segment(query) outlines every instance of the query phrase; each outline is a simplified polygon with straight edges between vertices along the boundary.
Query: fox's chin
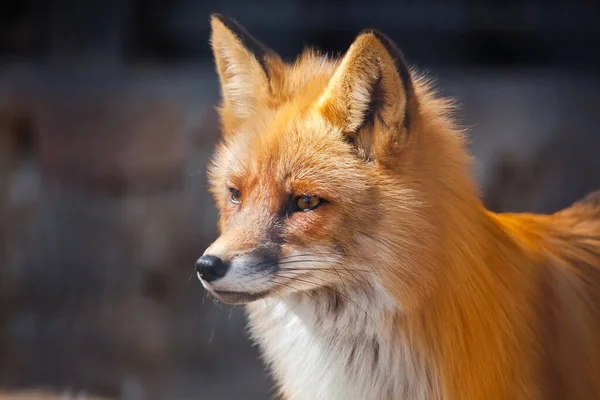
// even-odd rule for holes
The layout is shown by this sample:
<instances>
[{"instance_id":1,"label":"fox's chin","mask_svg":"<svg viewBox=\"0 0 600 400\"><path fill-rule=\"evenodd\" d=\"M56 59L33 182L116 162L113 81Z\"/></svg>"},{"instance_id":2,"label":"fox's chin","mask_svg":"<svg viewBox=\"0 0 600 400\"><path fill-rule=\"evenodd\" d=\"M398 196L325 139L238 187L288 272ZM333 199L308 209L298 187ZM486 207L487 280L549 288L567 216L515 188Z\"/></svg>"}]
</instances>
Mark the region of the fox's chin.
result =
<instances>
[{"instance_id":1,"label":"fox's chin","mask_svg":"<svg viewBox=\"0 0 600 400\"><path fill-rule=\"evenodd\" d=\"M232 305L236 305L247 304L270 296L272 291L267 291L256 293L241 292L225 291L209 290L209 294L215 299L224 303Z\"/></svg>"}]
</instances>

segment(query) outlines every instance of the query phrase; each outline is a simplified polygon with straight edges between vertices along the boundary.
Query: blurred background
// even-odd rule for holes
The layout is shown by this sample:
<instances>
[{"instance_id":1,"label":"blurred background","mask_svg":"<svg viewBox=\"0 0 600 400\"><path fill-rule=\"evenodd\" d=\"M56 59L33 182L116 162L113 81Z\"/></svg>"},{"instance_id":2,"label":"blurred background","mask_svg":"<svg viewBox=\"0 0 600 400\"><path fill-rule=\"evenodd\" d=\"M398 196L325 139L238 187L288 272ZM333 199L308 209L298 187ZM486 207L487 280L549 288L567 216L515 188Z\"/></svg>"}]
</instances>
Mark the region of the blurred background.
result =
<instances>
[{"instance_id":1,"label":"blurred background","mask_svg":"<svg viewBox=\"0 0 600 400\"><path fill-rule=\"evenodd\" d=\"M270 399L273 385L245 334L243 310L210 302L194 274L194 261L216 236L216 210L207 192L205 167L219 134L214 108L219 92L208 41L209 14L216 11L233 16L268 45L290 60L308 44L332 52L343 52L362 28L375 27L389 34L404 51L408 61L436 78L443 94L455 97L461 104L461 122L471 127L471 147L476 157L475 171L486 205L496 211L553 212L600 186L600 39L599 8L596 1L517 1L427 0L415 1L199 0L2 0L0 15L0 394L32 389L58 394L83 392L109 398L136 399Z\"/></svg>"}]
</instances>

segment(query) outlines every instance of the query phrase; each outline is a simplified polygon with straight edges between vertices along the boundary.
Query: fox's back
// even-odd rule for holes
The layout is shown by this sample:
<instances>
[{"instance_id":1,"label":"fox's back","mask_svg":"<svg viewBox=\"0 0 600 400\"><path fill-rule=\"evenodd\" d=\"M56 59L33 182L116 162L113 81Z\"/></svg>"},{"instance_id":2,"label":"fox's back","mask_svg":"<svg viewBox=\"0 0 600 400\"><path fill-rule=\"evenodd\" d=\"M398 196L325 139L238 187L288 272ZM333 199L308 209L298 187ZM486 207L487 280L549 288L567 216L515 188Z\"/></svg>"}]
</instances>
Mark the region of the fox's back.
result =
<instances>
[{"instance_id":1,"label":"fox's back","mask_svg":"<svg viewBox=\"0 0 600 400\"><path fill-rule=\"evenodd\" d=\"M539 267L534 287L538 299L536 303L538 308L537 332L540 354L539 364L543 389L547 394L544 398L600 399L600 191L595 191L571 206L551 215L515 214L500 215L512 231L522 229L524 245L535 253Z\"/></svg>"}]
</instances>

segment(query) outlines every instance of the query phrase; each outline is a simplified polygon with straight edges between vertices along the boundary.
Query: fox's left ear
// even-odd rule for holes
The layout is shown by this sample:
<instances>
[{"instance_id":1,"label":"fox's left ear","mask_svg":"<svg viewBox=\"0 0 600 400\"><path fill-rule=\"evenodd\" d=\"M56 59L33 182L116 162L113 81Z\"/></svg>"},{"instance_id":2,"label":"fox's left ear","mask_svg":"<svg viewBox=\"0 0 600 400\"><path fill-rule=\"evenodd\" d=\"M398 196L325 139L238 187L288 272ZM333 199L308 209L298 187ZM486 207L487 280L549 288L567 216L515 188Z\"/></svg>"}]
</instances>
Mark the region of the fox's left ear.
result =
<instances>
[{"instance_id":1,"label":"fox's left ear","mask_svg":"<svg viewBox=\"0 0 600 400\"><path fill-rule=\"evenodd\" d=\"M222 100L222 109L230 113L235 119L242 120L248 117L261 101L268 101L271 95L271 84L273 76L281 65L282 61L277 54L252 36L246 29L233 19L220 14L211 14L211 45L221 86Z\"/></svg>"},{"instance_id":2,"label":"fox's left ear","mask_svg":"<svg viewBox=\"0 0 600 400\"><path fill-rule=\"evenodd\" d=\"M326 90L318 101L318 106L322 115L340 128L347 135L357 135L360 128L377 119L387 127L404 130L409 129L411 118L417 106L410 72L401 52L393 42L380 32L368 29L359 34L350 47L331 79Z\"/></svg>"}]
</instances>

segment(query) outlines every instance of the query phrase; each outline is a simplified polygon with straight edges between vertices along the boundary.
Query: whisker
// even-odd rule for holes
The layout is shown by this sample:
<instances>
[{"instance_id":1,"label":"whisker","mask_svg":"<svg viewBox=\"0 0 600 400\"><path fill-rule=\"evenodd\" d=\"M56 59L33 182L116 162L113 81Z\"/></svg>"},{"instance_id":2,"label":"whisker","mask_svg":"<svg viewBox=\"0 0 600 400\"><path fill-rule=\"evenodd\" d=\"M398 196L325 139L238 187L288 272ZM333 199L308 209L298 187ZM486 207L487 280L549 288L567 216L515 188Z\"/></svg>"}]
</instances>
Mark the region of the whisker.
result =
<instances>
[{"instance_id":1,"label":"whisker","mask_svg":"<svg viewBox=\"0 0 600 400\"><path fill-rule=\"evenodd\" d=\"M299 289L293 286L288 282L278 282L276 283L285 287L288 287L294 290L295 292L300 293L300 292L305 295L306 295L314 301L322 308L322 304L317 301L315 297L312 296L306 292ZM277 277L286 278L292 280L303 281L299 279L292 279L291 277L279 276ZM305 283L312 284L314 284L308 281L304 281ZM283 300L280 295L281 300L282 299L283 302Z\"/></svg>"},{"instance_id":2,"label":"whisker","mask_svg":"<svg viewBox=\"0 0 600 400\"><path fill-rule=\"evenodd\" d=\"M338 275L342 275L342 277L352 277L352 276L349 271L340 270L336 271L332 269L328 269L302 268L283 268L278 271L281 272L319 272ZM369 272L370 274L370 271L364 271L365 272Z\"/></svg>"},{"instance_id":3,"label":"whisker","mask_svg":"<svg viewBox=\"0 0 600 400\"><path fill-rule=\"evenodd\" d=\"M354 258L362 260L368 261L372 260L370 258L362 257L357 255L338 252L314 252L316 253L311 253L297 254L288 256L284 256L279 258L281 260L285 260L291 258L301 257L316 256L337 256L347 258Z\"/></svg>"},{"instance_id":4,"label":"whisker","mask_svg":"<svg viewBox=\"0 0 600 400\"><path fill-rule=\"evenodd\" d=\"M276 292L275 295L281 300L281 304L283 304L286 308L288 307L288 303L286 303L280 293ZM274 280L275 278L275 276L271 276L268 281L268 283L270 283L279 284ZM295 290L297 289L291 288Z\"/></svg>"},{"instance_id":5,"label":"whisker","mask_svg":"<svg viewBox=\"0 0 600 400\"><path fill-rule=\"evenodd\" d=\"M297 263L301 263L305 262L310 263L324 263L342 266L348 272L352 271L353 272L361 272L374 274L378 274L376 271L361 269L344 267L343 264L329 261L319 260L300 260L296 261L292 261L284 262L277 264L280 266L284 266ZM302 268L298 267L285 267L279 269L284 270L291 270L295 269L298 270L321 271L327 271L327 268L311 267L306 267Z\"/></svg>"},{"instance_id":6,"label":"whisker","mask_svg":"<svg viewBox=\"0 0 600 400\"><path fill-rule=\"evenodd\" d=\"M303 257L318 256L334 256L347 257L368 261L372 260L359 256L350 254L339 253L333 252L320 252L318 253L307 253L280 257L277 264L282 264L282 261L288 261L299 258ZM303 261L312 262L331 263L335 263L346 268L340 261L334 260L311 260L301 259L297 262ZM251 266L251 268L255 268L265 266L273 262L269 260L270 261L265 261L259 262Z\"/></svg>"},{"instance_id":7,"label":"whisker","mask_svg":"<svg viewBox=\"0 0 600 400\"><path fill-rule=\"evenodd\" d=\"M213 297L213 296L209 294L209 296L208 296L211 301L220 308L222 309L222 304L221 306L220 301L217 301L219 300Z\"/></svg>"},{"instance_id":8,"label":"whisker","mask_svg":"<svg viewBox=\"0 0 600 400\"><path fill-rule=\"evenodd\" d=\"M249 172L245 165L244 165L235 153L229 147L229 150L231 153L233 155L240 165L249 176Z\"/></svg>"},{"instance_id":9,"label":"whisker","mask_svg":"<svg viewBox=\"0 0 600 400\"><path fill-rule=\"evenodd\" d=\"M227 146L227 150L230 152L247 174L249 174L249 172L245 165L243 164L239 158L235 153L230 146ZM236 173L236 171L228 165L224 165L231 171L234 173Z\"/></svg>"},{"instance_id":10,"label":"whisker","mask_svg":"<svg viewBox=\"0 0 600 400\"><path fill-rule=\"evenodd\" d=\"M381 330L373 318L369 315L367 311L357 303L348 296L337 289L330 286L326 289L328 289L333 291L344 298L364 313L367 318L372 322L375 327L381 335ZM315 288L323 288L319 284L299 278L295 277L290 277L282 275L276 275L278 277L286 279L299 281L311 285L315 286ZM306 291L301 292L308 295ZM366 291L365 294L369 294Z\"/></svg>"},{"instance_id":11,"label":"whisker","mask_svg":"<svg viewBox=\"0 0 600 400\"><path fill-rule=\"evenodd\" d=\"M384 240L383 240L365 232L364 231L356 230L356 232L374 241L375 241L383 246L388 250L392 252L394 251L390 243L385 243Z\"/></svg>"},{"instance_id":12,"label":"whisker","mask_svg":"<svg viewBox=\"0 0 600 400\"><path fill-rule=\"evenodd\" d=\"M362 289L366 296L367 294L368 296L368 292L366 288L363 284L361 280L360 280L351 272L349 268L348 269L345 265L341 265L341 266L353 279L357 284ZM333 266L331 267L335 269Z\"/></svg>"}]
</instances>

